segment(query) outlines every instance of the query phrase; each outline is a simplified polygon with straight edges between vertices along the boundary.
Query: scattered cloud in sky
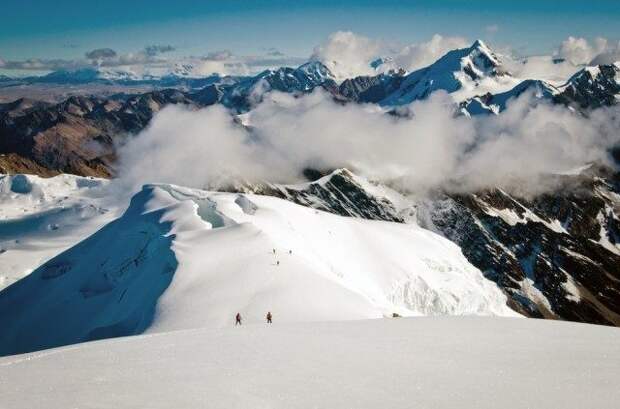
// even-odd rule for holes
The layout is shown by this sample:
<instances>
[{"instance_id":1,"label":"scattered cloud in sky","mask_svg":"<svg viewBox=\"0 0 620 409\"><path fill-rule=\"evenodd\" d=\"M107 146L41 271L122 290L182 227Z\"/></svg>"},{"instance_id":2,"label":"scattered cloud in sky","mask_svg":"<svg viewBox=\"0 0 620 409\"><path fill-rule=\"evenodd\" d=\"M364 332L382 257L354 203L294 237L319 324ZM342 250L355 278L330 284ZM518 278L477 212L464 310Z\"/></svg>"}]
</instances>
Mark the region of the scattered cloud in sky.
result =
<instances>
[{"instance_id":1,"label":"scattered cloud in sky","mask_svg":"<svg viewBox=\"0 0 620 409\"><path fill-rule=\"evenodd\" d=\"M431 64L450 50L469 46L472 41L462 37L435 34L429 40L408 44L401 44L368 37L349 31L338 31L329 35L325 40L315 47L312 54L307 58L290 56L273 47L263 49L262 53L251 55L238 55L228 49L216 50L193 56L180 56L175 46L168 44L151 44L138 51L121 53L107 46L87 51L82 59L37 59L15 60L0 59L0 69L10 75L10 71L27 73L31 72L42 73L63 69L71 70L91 66L157 75L161 73L176 72L179 65L196 76L219 75L245 75L254 74L266 69L282 66L297 66L305 62L308 58L324 62L339 80L360 75L372 75L402 68L407 71L412 71ZM506 68L518 78L532 78L560 82L566 79L581 66L587 64L608 64L620 60L620 43L600 37L590 41L584 38L570 36L556 50L552 50L546 55L524 57L516 57L507 45L499 48ZM485 27L487 35L491 36L500 29L496 23Z\"/></svg>"},{"instance_id":2,"label":"scattered cloud in sky","mask_svg":"<svg viewBox=\"0 0 620 409\"><path fill-rule=\"evenodd\" d=\"M502 60L504 67L513 75L518 78L527 79L539 79L548 81L556 85L561 85L580 68L566 60L559 59L550 55L534 56L524 58L512 58L506 55Z\"/></svg>"},{"instance_id":3,"label":"scattered cloud in sky","mask_svg":"<svg viewBox=\"0 0 620 409\"><path fill-rule=\"evenodd\" d=\"M520 78L543 79L559 85L565 81L582 67L588 65L611 64L620 60L620 42L616 43L605 38L598 37L591 41L584 38L570 36L560 44L556 50L552 50L548 55L530 56L525 58L512 56L509 49L503 59L504 64L511 73Z\"/></svg>"},{"instance_id":4,"label":"scattered cloud in sky","mask_svg":"<svg viewBox=\"0 0 620 409\"><path fill-rule=\"evenodd\" d=\"M145 53L149 56L154 56L165 53L171 52L176 50L175 46L169 45L149 45L145 47Z\"/></svg>"},{"instance_id":5,"label":"scattered cloud in sky","mask_svg":"<svg viewBox=\"0 0 620 409\"><path fill-rule=\"evenodd\" d=\"M85 53L85 57L91 60L104 60L111 59L117 56L117 52L110 48L99 48L87 52Z\"/></svg>"},{"instance_id":6,"label":"scattered cloud in sky","mask_svg":"<svg viewBox=\"0 0 620 409\"><path fill-rule=\"evenodd\" d=\"M85 62L75 60L55 59L30 59L13 61L15 60L4 60L0 59L0 68L10 71L25 71L23 72L33 71L42 72L59 70L64 69L75 69L79 68L85 64Z\"/></svg>"},{"instance_id":7,"label":"scattered cloud in sky","mask_svg":"<svg viewBox=\"0 0 620 409\"><path fill-rule=\"evenodd\" d=\"M430 40L402 46L371 38L348 31L340 31L331 34L319 45L315 48L311 58L324 62L339 80L359 75L372 75L392 69L402 68L409 72L429 65L451 50L469 46L472 42L462 37L451 37L434 34ZM551 50L545 55L522 57L515 54L508 46L500 47L501 58L508 71L518 78L544 79L556 83L562 83L584 65L609 64L620 60L620 42L614 42L602 37L598 37L591 41L584 38L570 36L555 50ZM491 36L500 29L496 23L486 27L486 32ZM383 59L378 63L374 63L379 57Z\"/></svg>"},{"instance_id":8,"label":"scattered cloud in sky","mask_svg":"<svg viewBox=\"0 0 620 409\"><path fill-rule=\"evenodd\" d=\"M266 54L270 56L279 57L283 57L286 55L274 47L270 47L269 49L268 47Z\"/></svg>"},{"instance_id":9,"label":"scattered cloud in sky","mask_svg":"<svg viewBox=\"0 0 620 409\"><path fill-rule=\"evenodd\" d=\"M147 73L155 75L178 71L178 67L182 67L187 72L194 76L206 76L214 74L227 75L247 75L259 72L265 69L280 66L297 66L305 62L306 58L292 57L288 56L274 49L266 50L265 54L253 55L235 55L231 50L217 50L198 56L168 56L177 48L171 45L156 44L147 46L143 49L135 52L121 53L111 48L100 48L88 51L84 55L84 59L32 59L12 61L0 59L0 69L28 74L30 72L38 74L59 70L72 70L88 67L97 67L101 69L111 69L136 73Z\"/></svg>"},{"instance_id":10,"label":"scattered cloud in sky","mask_svg":"<svg viewBox=\"0 0 620 409\"><path fill-rule=\"evenodd\" d=\"M493 34L498 32L499 30L499 25L495 24L492 24L485 27L485 31L490 34Z\"/></svg>"},{"instance_id":11,"label":"scattered cloud in sky","mask_svg":"<svg viewBox=\"0 0 620 409\"><path fill-rule=\"evenodd\" d=\"M620 41L614 43L603 38L598 39L597 49L598 53L589 63L589 65L611 64L620 61Z\"/></svg>"},{"instance_id":12,"label":"scattered cloud in sky","mask_svg":"<svg viewBox=\"0 0 620 409\"><path fill-rule=\"evenodd\" d=\"M592 42L584 38L570 37L563 41L556 54L560 57L565 59L575 65L589 65L610 64L620 60L620 42L614 42L602 37L597 37Z\"/></svg>"},{"instance_id":13,"label":"scattered cloud in sky","mask_svg":"<svg viewBox=\"0 0 620 409\"><path fill-rule=\"evenodd\" d=\"M401 46L370 38L348 31L339 31L332 34L321 44L315 48L311 58L323 62L334 74L339 80L360 75L372 75L379 71L402 68L408 71L418 69L430 64L452 49L464 47L468 45L467 39L460 37L446 37L436 34L428 41ZM376 69L370 64L379 57L385 57L386 62Z\"/></svg>"},{"instance_id":14,"label":"scattered cloud in sky","mask_svg":"<svg viewBox=\"0 0 620 409\"><path fill-rule=\"evenodd\" d=\"M372 75L375 70L369 65L375 59L380 56L385 47L381 41L372 39L349 31L339 31L329 35L327 39L321 44L315 47L311 58L323 62L332 72L336 77L341 79L353 77L359 75Z\"/></svg>"},{"instance_id":15,"label":"scattered cloud in sky","mask_svg":"<svg viewBox=\"0 0 620 409\"><path fill-rule=\"evenodd\" d=\"M410 71L430 65L450 50L468 47L470 44L464 37L446 37L436 34L428 41L408 45L399 50L397 54L393 56L393 61L395 66Z\"/></svg>"},{"instance_id":16,"label":"scattered cloud in sky","mask_svg":"<svg viewBox=\"0 0 620 409\"><path fill-rule=\"evenodd\" d=\"M557 52L557 55L575 65L587 64L591 61L598 55L606 50L608 42L606 39L598 37L591 43L585 39L570 36L562 42Z\"/></svg>"}]
</instances>

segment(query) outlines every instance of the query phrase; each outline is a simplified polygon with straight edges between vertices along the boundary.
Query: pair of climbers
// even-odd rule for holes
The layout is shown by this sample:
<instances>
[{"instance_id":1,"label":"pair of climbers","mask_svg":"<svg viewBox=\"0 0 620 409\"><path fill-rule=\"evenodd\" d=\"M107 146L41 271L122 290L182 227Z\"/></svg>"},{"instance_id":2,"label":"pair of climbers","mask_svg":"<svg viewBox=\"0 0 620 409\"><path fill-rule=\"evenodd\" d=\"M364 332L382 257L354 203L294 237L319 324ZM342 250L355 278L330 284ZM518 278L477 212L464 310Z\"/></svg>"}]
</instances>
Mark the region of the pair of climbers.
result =
<instances>
[{"instance_id":1,"label":"pair of climbers","mask_svg":"<svg viewBox=\"0 0 620 409\"><path fill-rule=\"evenodd\" d=\"M242 318L240 313L238 313L237 312L235 320L236 319L235 325L242 325ZM268 324L271 324L272 322L272 313L269 311L266 316L266 320Z\"/></svg>"},{"instance_id":2,"label":"pair of climbers","mask_svg":"<svg viewBox=\"0 0 620 409\"><path fill-rule=\"evenodd\" d=\"M289 249L288 252L289 255L292 255L292 250ZM272 250L274 255L275 253L276 255L276 249L274 248Z\"/></svg>"}]
</instances>

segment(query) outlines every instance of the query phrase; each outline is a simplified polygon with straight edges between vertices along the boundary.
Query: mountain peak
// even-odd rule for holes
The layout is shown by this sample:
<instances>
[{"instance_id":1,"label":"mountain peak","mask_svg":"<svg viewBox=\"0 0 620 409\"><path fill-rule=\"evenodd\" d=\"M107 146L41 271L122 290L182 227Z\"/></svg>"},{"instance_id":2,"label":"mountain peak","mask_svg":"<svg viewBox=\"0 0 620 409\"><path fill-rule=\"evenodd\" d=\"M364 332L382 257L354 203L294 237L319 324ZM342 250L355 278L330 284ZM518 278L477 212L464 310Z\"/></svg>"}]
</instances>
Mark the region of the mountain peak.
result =
<instances>
[{"instance_id":1,"label":"mountain peak","mask_svg":"<svg viewBox=\"0 0 620 409\"><path fill-rule=\"evenodd\" d=\"M478 39L471 45L470 49L482 49L489 50L488 46L482 40Z\"/></svg>"},{"instance_id":2,"label":"mountain peak","mask_svg":"<svg viewBox=\"0 0 620 409\"><path fill-rule=\"evenodd\" d=\"M492 66L497 67L501 65L501 63L499 59L487 45L486 43L479 39L477 39L471 46L470 48L466 50L466 54L473 57L482 58L481 62L487 66Z\"/></svg>"},{"instance_id":3,"label":"mountain peak","mask_svg":"<svg viewBox=\"0 0 620 409\"><path fill-rule=\"evenodd\" d=\"M301 65L295 70L300 72L311 78L319 82L323 82L328 79L333 79L335 78L333 74L326 65L321 62L317 60L312 60Z\"/></svg>"}]
</instances>

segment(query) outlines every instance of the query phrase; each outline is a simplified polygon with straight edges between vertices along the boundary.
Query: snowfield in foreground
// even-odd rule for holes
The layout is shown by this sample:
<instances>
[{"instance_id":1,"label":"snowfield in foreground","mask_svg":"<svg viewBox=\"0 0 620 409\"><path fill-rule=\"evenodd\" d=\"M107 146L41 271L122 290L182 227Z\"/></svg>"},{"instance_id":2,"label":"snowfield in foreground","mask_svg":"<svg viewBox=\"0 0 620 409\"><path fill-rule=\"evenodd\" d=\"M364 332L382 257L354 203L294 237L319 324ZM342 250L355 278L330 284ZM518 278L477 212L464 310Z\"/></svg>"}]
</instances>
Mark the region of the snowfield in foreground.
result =
<instances>
[{"instance_id":1,"label":"snowfield in foreground","mask_svg":"<svg viewBox=\"0 0 620 409\"><path fill-rule=\"evenodd\" d=\"M544 320L470 317L431 317L322 323L251 325L235 328L191 330L100 341L19 356L0 358L1 407L14 409L121 408L373 408L477 408L565 408L617 408L620 401L617 370L620 366L620 330L616 328Z\"/></svg>"},{"instance_id":2,"label":"snowfield in foreground","mask_svg":"<svg viewBox=\"0 0 620 409\"><path fill-rule=\"evenodd\" d=\"M489 315L518 316L506 304L506 298L499 288L466 260L459 247L437 234L414 225L350 218L323 212L272 197L209 192L167 185L148 185L135 195L125 213L88 238L44 264L28 276L0 293L0 355L10 355L91 340L150 332L165 332L184 329L230 326L235 313L240 312L248 322L261 322L267 311L272 311L279 322L331 321L376 318L393 315Z\"/></svg>"}]
</instances>

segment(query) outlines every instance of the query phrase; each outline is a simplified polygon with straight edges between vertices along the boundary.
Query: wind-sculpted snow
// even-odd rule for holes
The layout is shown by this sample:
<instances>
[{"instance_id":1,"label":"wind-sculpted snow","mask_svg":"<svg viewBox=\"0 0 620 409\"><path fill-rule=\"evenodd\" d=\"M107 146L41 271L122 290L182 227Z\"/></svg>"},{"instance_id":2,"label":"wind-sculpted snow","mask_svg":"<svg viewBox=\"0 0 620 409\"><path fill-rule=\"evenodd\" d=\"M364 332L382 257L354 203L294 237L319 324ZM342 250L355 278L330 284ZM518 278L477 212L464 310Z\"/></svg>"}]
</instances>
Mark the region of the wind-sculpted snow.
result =
<instances>
[{"instance_id":1,"label":"wind-sculpted snow","mask_svg":"<svg viewBox=\"0 0 620 409\"><path fill-rule=\"evenodd\" d=\"M168 234L173 223L160 221L165 209L146 211L144 206L157 192L144 190L133 198L130 206L123 216L107 225L97 233L42 265L29 275L0 292L0 354L4 355L36 350L90 340L142 333L151 324L157 299L169 284L176 267L176 259L170 247L174 236ZM184 206L172 202L171 206Z\"/></svg>"},{"instance_id":2,"label":"wind-sculpted snow","mask_svg":"<svg viewBox=\"0 0 620 409\"><path fill-rule=\"evenodd\" d=\"M282 322L316 321L376 318L393 315L518 315L507 307L505 295L465 259L457 246L436 234L413 225L342 217L266 196L208 192L168 185L150 185L134 196L126 212L95 234L41 266L30 275L0 293L0 353L5 355L109 337L192 328L228 326L237 311L250 321L259 321L268 309Z\"/></svg>"},{"instance_id":3,"label":"wind-sculpted snow","mask_svg":"<svg viewBox=\"0 0 620 409\"><path fill-rule=\"evenodd\" d=\"M118 409L141 408L159 409L182 408L242 409L251 408L298 409L313 408L408 409L412 408L461 409L587 408L616 409L620 400L620 390L617 386L617 373L620 362L620 330L607 327L541 320L459 317L409 318L344 322L281 324L276 312L273 325L249 323L237 328L203 329L96 342L18 356L0 358L0 379L3 407L14 409L112 408Z\"/></svg>"},{"instance_id":4,"label":"wind-sculpted snow","mask_svg":"<svg viewBox=\"0 0 620 409\"><path fill-rule=\"evenodd\" d=\"M99 179L62 175L47 179L31 175L20 175L0 175L0 289L27 275L46 261L90 235L117 216L117 205L111 203L102 193L101 188L107 185L107 181Z\"/></svg>"}]
</instances>

